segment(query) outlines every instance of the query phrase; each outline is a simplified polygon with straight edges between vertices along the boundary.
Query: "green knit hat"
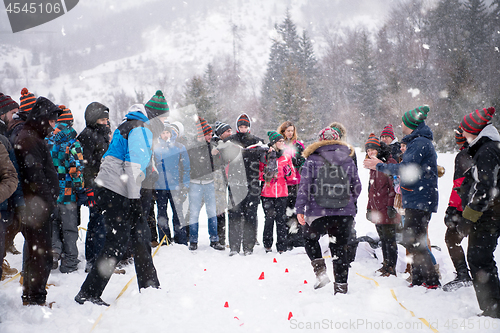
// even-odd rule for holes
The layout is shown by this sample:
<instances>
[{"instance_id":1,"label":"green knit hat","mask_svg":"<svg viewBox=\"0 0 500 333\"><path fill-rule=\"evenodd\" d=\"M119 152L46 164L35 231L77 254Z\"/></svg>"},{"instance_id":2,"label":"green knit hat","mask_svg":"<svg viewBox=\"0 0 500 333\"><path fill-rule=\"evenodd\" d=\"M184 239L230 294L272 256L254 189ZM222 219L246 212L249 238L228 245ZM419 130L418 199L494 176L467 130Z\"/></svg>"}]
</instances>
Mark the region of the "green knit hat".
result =
<instances>
[{"instance_id":1,"label":"green knit hat","mask_svg":"<svg viewBox=\"0 0 500 333\"><path fill-rule=\"evenodd\" d=\"M269 137L269 146L271 146L275 144L278 141L285 138L282 135L275 131L268 131L267 134Z\"/></svg>"},{"instance_id":2,"label":"green knit hat","mask_svg":"<svg viewBox=\"0 0 500 333\"><path fill-rule=\"evenodd\" d=\"M427 115L430 110L428 106L421 106L419 107L409 111L405 112L402 118L403 123L409 128L413 130L417 128L420 123L424 122L424 121L427 117Z\"/></svg>"},{"instance_id":3,"label":"green knit hat","mask_svg":"<svg viewBox=\"0 0 500 333\"><path fill-rule=\"evenodd\" d=\"M161 90L157 90L155 95L145 104L145 108L147 112L149 120L150 119L152 119L158 116L164 115L168 115L169 111L169 107L165 98Z\"/></svg>"}]
</instances>

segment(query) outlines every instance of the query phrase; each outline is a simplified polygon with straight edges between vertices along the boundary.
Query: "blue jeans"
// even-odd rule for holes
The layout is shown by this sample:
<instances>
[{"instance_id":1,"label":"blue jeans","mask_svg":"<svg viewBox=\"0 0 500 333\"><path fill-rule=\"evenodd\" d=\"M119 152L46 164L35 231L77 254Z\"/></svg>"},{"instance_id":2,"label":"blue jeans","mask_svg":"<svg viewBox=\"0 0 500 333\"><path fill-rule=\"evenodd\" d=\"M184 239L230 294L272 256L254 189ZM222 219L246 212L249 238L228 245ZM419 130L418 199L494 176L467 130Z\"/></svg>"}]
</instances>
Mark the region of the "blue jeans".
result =
<instances>
[{"instance_id":1,"label":"blue jeans","mask_svg":"<svg viewBox=\"0 0 500 333\"><path fill-rule=\"evenodd\" d=\"M204 201L205 204L208 220L208 229L211 242L218 242L216 206L215 195L214 182L206 184L202 184L190 183L189 194L189 211L190 216L189 223L190 232L189 239L190 243L198 243L199 215Z\"/></svg>"}]
</instances>

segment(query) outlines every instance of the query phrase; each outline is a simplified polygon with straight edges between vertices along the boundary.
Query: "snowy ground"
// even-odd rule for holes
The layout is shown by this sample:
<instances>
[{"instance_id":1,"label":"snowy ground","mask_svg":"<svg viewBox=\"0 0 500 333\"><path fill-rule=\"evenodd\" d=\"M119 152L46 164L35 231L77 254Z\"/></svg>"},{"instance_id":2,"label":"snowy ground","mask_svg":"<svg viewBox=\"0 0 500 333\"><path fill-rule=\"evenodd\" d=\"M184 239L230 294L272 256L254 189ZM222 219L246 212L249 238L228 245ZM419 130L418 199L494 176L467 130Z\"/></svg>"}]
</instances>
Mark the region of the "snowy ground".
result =
<instances>
[{"instance_id":1,"label":"snowy ground","mask_svg":"<svg viewBox=\"0 0 500 333\"><path fill-rule=\"evenodd\" d=\"M108 309L88 303L79 306L73 299L85 278L84 267L84 230L79 241L81 263L78 271L68 275L53 270L49 279L48 302L55 302L53 309L42 307L23 307L21 303L21 288L17 280L0 282L0 332L154 332L158 331L179 332L281 332L287 331L392 332L493 332L500 331L500 320L478 317L479 310L473 288L465 288L449 294L441 290L428 291L422 287L408 288L405 274L399 271L397 277L381 278L374 273L381 265L369 252L369 248L361 244L349 274L349 291L347 295L333 295L332 283L319 290L313 290L314 276L308 257L301 248L280 255L276 253L265 254L262 245L257 247L251 256L228 256L229 251L221 252L210 249L206 224L200 223L199 249L194 253L179 245L161 247L154 258L161 285L161 290L149 289L138 292L133 267L126 267L126 275L114 275L101 298L112 304ZM439 212L433 215L429 230L432 244L440 247L443 251L433 250L441 269L442 284L454 279L454 269L445 247L443 218L451 189L454 154L439 154L438 163L446 168L446 174L439 180L440 194ZM366 193L368 171L361 168L360 173L364 188L358 204L360 208L356 226L358 236L376 233L374 226L365 219ZM8 254L7 259L13 267L21 269L21 257ZM259 242L262 236L263 213L259 210ZM15 246L22 249L23 237L18 235ZM404 249L400 248L400 259L404 259ZM358 159L365 155L358 150ZM207 221L203 212L200 221ZM331 263L328 274L332 279ZM265 279L258 279L263 272ZM404 269L402 261L398 267Z\"/></svg>"}]
</instances>

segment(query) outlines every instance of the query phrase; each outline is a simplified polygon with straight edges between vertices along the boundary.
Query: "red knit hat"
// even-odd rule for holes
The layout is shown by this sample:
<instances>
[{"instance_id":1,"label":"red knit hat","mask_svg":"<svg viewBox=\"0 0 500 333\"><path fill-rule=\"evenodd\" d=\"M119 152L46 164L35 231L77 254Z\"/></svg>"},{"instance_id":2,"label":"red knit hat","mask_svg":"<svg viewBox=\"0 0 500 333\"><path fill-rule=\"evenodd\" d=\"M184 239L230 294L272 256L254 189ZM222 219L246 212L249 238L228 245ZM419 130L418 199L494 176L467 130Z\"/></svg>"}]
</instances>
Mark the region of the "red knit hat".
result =
<instances>
[{"instance_id":1,"label":"red knit hat","mask_svg":"<svg viewBox=\"0 0 500 333\"><path fill-rule=\"evenodd\" d=\"M465 137L463 135L463 130L460 126L456 129L455 130L455 140L457 145L462 145L467 141Z\"/></svg>"},{"instance_id":2,"label":"red knit hat","mask_svg":"<svg viewBox=\"0 0 500 333\"><path fill-rule=\"evenodd\" d=\"M14 109L19 108L19 106L17 102L15 101L9 96L2 93L0 93L0 115L2 115Z\"/></svg>"},{"instance_id":3,"label":"red knit hat","mask_svg":"<svg viewBox=\"0 0 500 333\"><path fill-rule=\"evenodd\" d=\"M366 143L365 144L365 150L370 149L370 148L379 151L381 147L380 141L377 136L373 133L371 133Z\"/></svg>"},{"instance_id":4,"label":"red knit hat","mask_svg":"<svg viewBox=\"0 0 500 333\"><path fill-rule=\"evenodd\" d=\"M319 141L326 141L335 140L339 140L340 136L339 132L336 128L328 127L326 128L325 128L318 133Z\"/></svg>"},{"instance_id":5,"label":"red knit hat","mask_svg":"<svg viewBox=\"0 0 500 333\"><path fill-rule=\"evenodd\" d=\"M213 132L211 127L204 118L200 117L197 123L197 126L198 138L201 138Z\"/></svg>"},{"instance_id":6,"label":"red knit hat","mask_svg":"<svg viewBox=\"0 0 500 333\"><path fill-rule=\"evenodd\" d=\"M395 135L394 133L393 126L394 125L390 124L386 126L385 126L380 136L388 136L393 140L395 139Z\"/></svg>"},{"instance_id":7,"label":"red knit hat","mask_svg":"<svg viewBox=\"0 0 500 333\"><path fill-rule=\"evenodd\" d=\"M476 110L467 115L465 115L460 125L463 130L469 133L476 135L481 132L484 127L489 124L495 112L495 107L489 107L488 109L484 108L481 110Z\"/></svg>"}]
</instances>

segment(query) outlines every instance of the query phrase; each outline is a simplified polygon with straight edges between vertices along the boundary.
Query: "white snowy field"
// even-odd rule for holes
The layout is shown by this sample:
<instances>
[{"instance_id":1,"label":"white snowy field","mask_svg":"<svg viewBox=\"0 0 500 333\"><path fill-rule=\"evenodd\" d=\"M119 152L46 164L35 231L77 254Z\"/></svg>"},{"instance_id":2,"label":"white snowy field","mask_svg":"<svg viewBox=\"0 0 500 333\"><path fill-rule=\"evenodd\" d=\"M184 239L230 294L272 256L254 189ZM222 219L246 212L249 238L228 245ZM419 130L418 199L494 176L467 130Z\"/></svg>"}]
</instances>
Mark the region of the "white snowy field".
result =
<instances>
[{"instance_id":1,"label":"white snowy field","mask_svg":"<svg viewBox=\"0 0 500 333\"><path fill-rule=\"evenodd\" d=\"M266 254L262 245L256 247L253 255L228 257L229 251L220 252L210 248L206 223L202 222L200 226L199 250L191 253L184 245L162 246L154 258L162 289L148 289L138 292L133 266L126 267L126 275L113 275L101 298L112 304L108 309L88 303L80 305L73 300L85 278L84 241L85 231L80 232L79 246L81 263L77 272L67 275L54 269L50 275L47 301L55 303L52 309L37 306L22 307L21 288L17 279L0 282L0 332L87 332L245 332L330 331L347 332L499 332L500 319L477 317L480 312L473 288L463 288L450 294L438 289L429 291L421 287L409 288L404 271L404 262L399 262L398 277L381 278L374 273L380 266L381 251L377 250L377 259L372 256L366 243L361 243L349 274L349 293L334 296L332 283L319 290L312 289L315 278L306 252L301 248L280 255L275 252ZM443 219L452 185L454 154L439 154L438 163L446 168L446 174L439 180L440 200L438 213L433 215L429 228L431 242L443 250L432 250L440 266L443 284L454 278L454 269L446 249L444 239L445 227ZM368 170L359 169L364 188L358 203L359 211L356 221L357 235L377 235L374 226L365 219L367 196ZM21 256L8 254L7 259L14 268L21 269ZM259 210L259 240L262 244L263 211ZM22 249L23 238L19 234L16 239L17 248ZM363 152L358 150L358 165L362 165ZM331 264L328 259L329 277L333 279ZM86 210L81 222L85 228L87 214ZM400 248L400 260L404 260L404 249ZM203 210L199 221L207 221ZM258 279L263 272L265 279ZM497 248L496 254L498 259L500 252Z\"/></svg>"}]
</instances>

